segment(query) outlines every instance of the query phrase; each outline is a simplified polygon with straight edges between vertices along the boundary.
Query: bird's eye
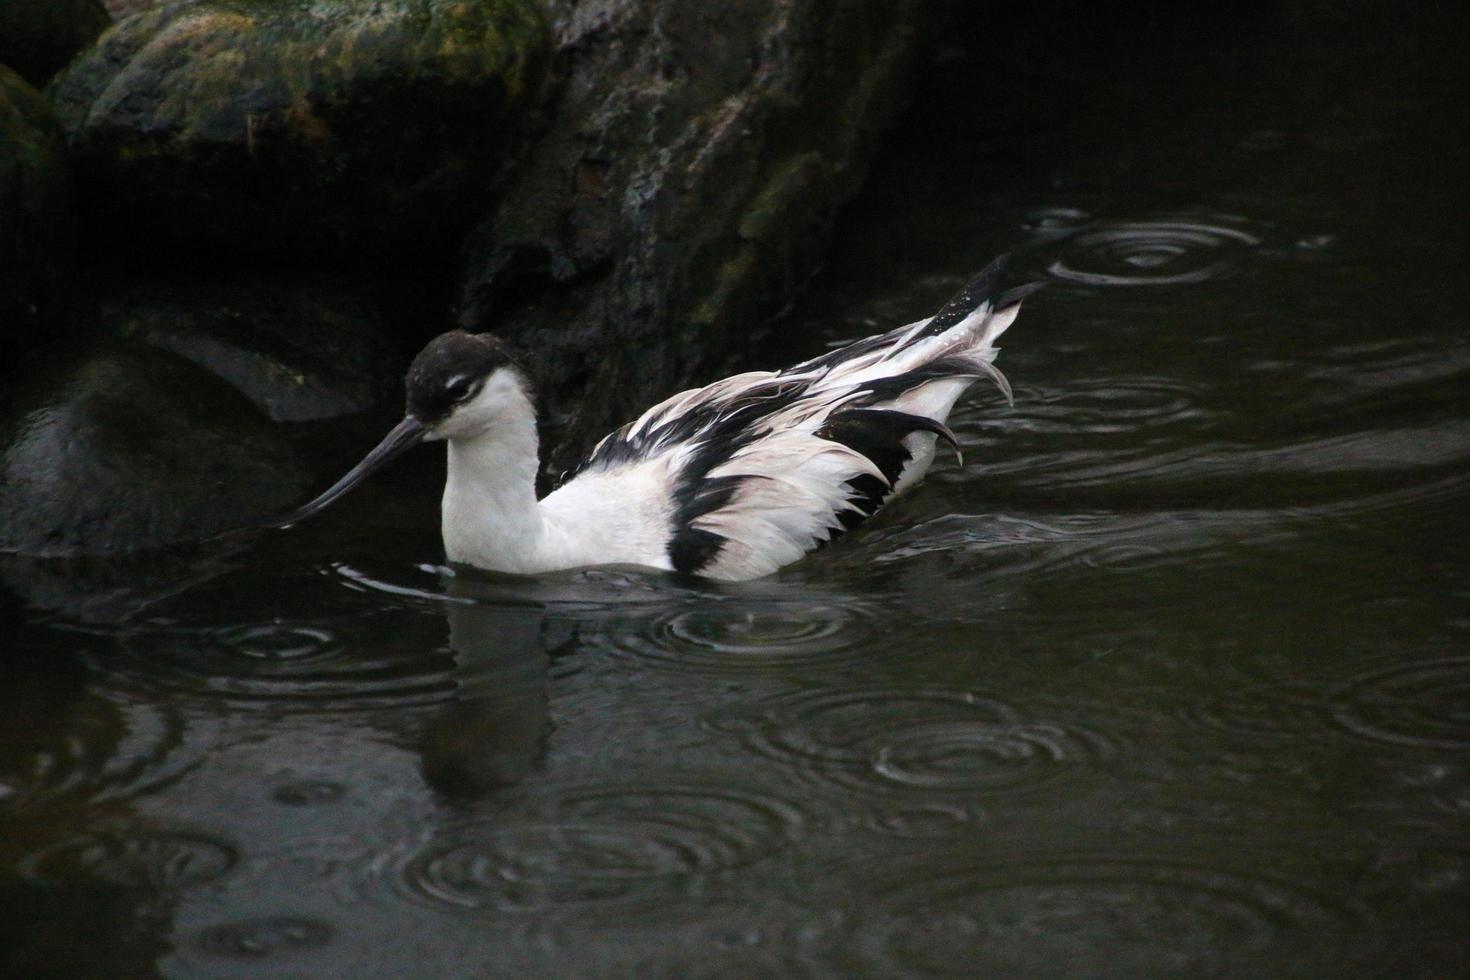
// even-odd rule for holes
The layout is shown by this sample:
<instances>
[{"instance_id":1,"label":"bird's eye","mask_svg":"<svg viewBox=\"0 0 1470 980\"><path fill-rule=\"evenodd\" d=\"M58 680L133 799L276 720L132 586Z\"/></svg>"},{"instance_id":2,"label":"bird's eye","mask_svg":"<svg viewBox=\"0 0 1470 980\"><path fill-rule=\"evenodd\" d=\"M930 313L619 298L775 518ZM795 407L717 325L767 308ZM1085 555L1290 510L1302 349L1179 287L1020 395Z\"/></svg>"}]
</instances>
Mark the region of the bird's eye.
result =
<instances>
[{"instance_id":1,"label":"bird's eye","mask_svg":"<svg viewBox=\"0 0 1470 980\"><path fill-rule=\"evenodd\" d=\"M457 377L448 382L445 386L445 390L447 394L452 400L457 401L463 400L470 392L472 387L470 379L461 377Z\"/></svg>"}]
</instances>

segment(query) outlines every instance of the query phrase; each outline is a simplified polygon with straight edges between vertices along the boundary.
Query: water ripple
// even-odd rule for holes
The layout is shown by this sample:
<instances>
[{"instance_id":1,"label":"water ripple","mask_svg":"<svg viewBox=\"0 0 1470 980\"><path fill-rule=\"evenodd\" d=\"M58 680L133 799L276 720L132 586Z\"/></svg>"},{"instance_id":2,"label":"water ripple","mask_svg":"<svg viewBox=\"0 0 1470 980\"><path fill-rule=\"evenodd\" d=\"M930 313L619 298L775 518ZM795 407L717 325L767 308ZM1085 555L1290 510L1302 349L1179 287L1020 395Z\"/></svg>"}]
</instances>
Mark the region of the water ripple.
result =
<instances>
[{"instance_id":1,"label":"water ripple","mask_svg":"<svg viewBox=\"0 0 1470 980\"><path fill-rule=\"evenodd\" d=\"M1060 206L1038 208L1030 211L1022 217L1021 227L1028 232L1038 241L1050 241L1070 234L1091 216L1087 212L1076 208Z\"/></svg>"},{"instance_id":2,"label":"water ripple","mask_svg":"<svg viewBox=\"0 0 1470 980\"><path fill-rule=\"evenodd\" d=\"M1090 227L1065 239L1060 255L1049 264L1047 272L1058 279L1100 286L1143 286L1200 282L1225 276L1240 264L1246 251L1260 244L1260 238L1236 228L1188 220L1124 222Z\"/></svg>"},{"instance_id":3,"label":"water ripple","mask_svg":"<svg viewBox=\"0 0 1470 980\"><path fill-rule=\"evenodd\" d=\"M347 588L388 598L412 607L425 608L464 604L509 608L542 607L570 610L614 610L630 606L658 604L704 596L704 590L691 586L662 571L636 566L600 566L571 569L530 576L499 573L463 566L456 567L421 564L410 566L399 564L377 571L344 563L331 565L332 574Z\"/></svg>"},{"instance_id":4,"label":"water ripple","mask_svg":"<svg viewBox=\"0 0 1470 980\"><path fill-rule=\"evenodd\" d=\"M452 654L443 646L442 625L434 625L421 645L410 642L375 645L368 654L359 646L342 640L335 625L267 622L198 629L164 627L137 632L123 643L128 659L110 665L113 672L151 693L160 687L183 692L195 699L226 702L236 706L270 706L290 704L293 710L337 710L384 704L405 705L445 700L463 685L465 679Z\"/></svg>"},{"instance_id":5,"label":"water ripple","mask_svg":"<svg viewBox=\"0 0 1470 980\"><path fill-rule=\"evenodd\" d=\"M985 819L985 811L978 806L944 802L904 807L872 813L866 822L869 829L894 837L919 839L944 837L969 828Z\"/></svg>"},{"instance_id":6,"label":"water ripple","mask_svg":"<svg viewBox=\"0 0 1470 980\"><path fill-rule=\"evenodd\" d=\"M485 821L469 821L436 835L401 861L394 874L412 896L438 908L477 912L532 912L569 908L638 908L671 900L695 887L704 876L749 864L782 848L800 821L797 809L765 793L733 787L684 784L595 785L570 788L534 802L522 812Z\"/></svg>"},{"instance_id":7,"label":"water ripple","mask_svg":"<svg viewBox=\"0 0 1470 980\"><path fill-rule=\"evenodd\" d=\"M1039 385L1028 390L1025 404L1008 423L1008 433L1020 432L1041 433L1045 435L1135 433L1142 427L1178 425L1200 427L1217 417L1217 410L1210 404L1211 390L1203 384L1170 377L1141 375L1119 375L1106 377L1069 379L1062 385Z\"/></svg>"},{"instance_id":8,"label":"water ripple","mask_svg":"<svg viewBox=\"0 0 1470 980\"><path fill-rule=\"evenodd\" d=\"M887 648L878 633L882 615L868 604L854 600L802 598L791 602L768 598L733 599L655 612L644 618L621 618L601 625L601 638L615 653L633 658L641 665L703 673L777 671L886 656Z\"/></svg>"},{"instance_id":9,"label":"water ripple","mask_svg":"<svg viewBox=\"0 0 1470 980\"><path fill-rule=\"evenodd\" d=\"M1320 736L1331 728L1331 710L1323 691L1311 685L1262 684L1229 689L1185 708L1181 714L1186 722L1207 730L1251 737L1291 739Z\"/></svg>"},{"instance_id":10,"label":"water ripple","mask_svg":"<svg viewBox=\"0 0 1470 980\"><path fill-rule=\"evenodd\" d=\"M47 806L62 800L83 800L95 804L132 795L178 777L197 762L197 756L178 753L184 734L184 720L172 709L156 704L141 704L101 697L86 697L68 706L64 728L48 720L18 725L0 748L0 811Z\"/></svg>"},{"instance_id":11,"label":"water ripple","mask_svg":"<svg viewBox=\"0 0 1470 980\"><path fill-rule=\"evenodd\" d=\"M61 841L26 857L19 868L24 879L43 885L73 885L79 881L94 881L130 889L165 892L192 887L220 878L235 866L239 857L230 845L201 834L155 831L110 830L91 833Z\"/></svg>"},{"instance_id":12,"label":"water ripple","mask_svg":"<svg viewBox=\"0 0 1470 980\"><path fill-rule=\"evenodd\" d=\"M329 924L312 919L293 916L272 916L254 920L222 924L203 931L196 940L197 947L206 954L232 959L259 960L274 957L302 949L323 946L329 943L335 931Z\"/></svg>"},{"instance_id":13,"label":"water ripple","mask_svg":"<svg viewBox=\"0 0 1470 980\"><path fill-rule=\"evenodd\" d=\"M754 752L796 764L806 777L851 788L970 795L994 795L1037 791L1077 777L1116 750L1111 741L1100 734L1027 717L1019 710L995 698L951 690L868 689L804 693L757 712L726 712L706 719L708 727L740 736Z\"/></svg>"},{"instance_id":14,"label":"water ripple","mask_svg":"<svg viewBox=\"0 0 1470 980\"><path fill-rule=\"evenodd\" d=\"M653 952L629 968L600 971L602 975L613 974L638 978L691 980L739 977L745 979L829 976L818 960L844 941L841 912L830 908L813 908L763 890L760 894L722 898L705 895L680 907L662 909L657 917L641 923L620 923L618 938L629 948Z\"/></svg>"},{"instance_id":15,"label":"water ripple","mask_svg":"<svg viewBox=\"0 0 1470 980\"><path fill-rule=\"evenodd\" d=\"M1396 664L1368 672L1349 681L1333 700L1333 713L1337 722L1350 733L1372 741L1412 747L1463 750L1470 748L1470 657L1451 656Z\"/></svg>"},{"instance_id":16,"label":"water ripple","mask_svg":"<svg viewBox=\"0 0 1470 980\"><path fill-rule=\"evenodd\" d=\"M1167 567L1183 553L1207 548L1210 539L1199 532L1205 522L1194 515L1157 514L1140 517L1083 513L1022 518L1006 515L957 513L895 529L882 539L863 543L867 564L886 564L932 553L984 555L993 560L990 572L1016 578L1079 567L1105 569L1111 572L1135 572ZM946 616L953 618L990 614L979 603L971 602L947 607Z\"/></svg>"},{"instance_id":17,"label":"water ripple","mask_svg":"<svg viewBox=\"0 0 1470 980\"><path fill-rule=\"evenodd\" d=\"M875 890L876 914L863 939L873 958L893 975L970 976L979 974L1040 975L1085 956L1089 975L1118 977L1213 974L1232 965L1232 958L1279 944L1298 942L1311 933L1346 929L1356 917L1349 908L1299 884L1251 872L1137 858L1064 858L1009 861L957 869L920 869ZM1086 954L1106 949L1106 959Z\"/></svg>"},{"instance_id":18,"label":"water ripple","mask_svg":"<svg viewBox=\"0 0 1470 980\"><path fill-rule=\"evenodd\" d=\"M271 798L277 802L290 806L311 806L333 803L341 799L347 790L342 784L326 781L303 781L282 785L272 792Z\"/></svg>"}]
</instances>

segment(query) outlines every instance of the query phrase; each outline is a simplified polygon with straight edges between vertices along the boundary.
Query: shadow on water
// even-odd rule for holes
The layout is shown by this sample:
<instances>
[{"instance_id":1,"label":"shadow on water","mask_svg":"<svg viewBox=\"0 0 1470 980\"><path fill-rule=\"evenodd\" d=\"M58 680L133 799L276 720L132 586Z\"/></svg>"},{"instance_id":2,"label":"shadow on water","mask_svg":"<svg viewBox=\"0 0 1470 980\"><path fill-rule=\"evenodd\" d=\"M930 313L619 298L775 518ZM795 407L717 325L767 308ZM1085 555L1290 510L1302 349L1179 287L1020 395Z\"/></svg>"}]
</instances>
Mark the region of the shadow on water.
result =
<instances>
[{"instance_id":1,"label":"shadow on water","mask_svg":"<svg viewBox=\"0 0 1470 980\"><path fill-rule=\"evenodd\" d=\"M924 487L860 532L768 581L721 587L628 569L594 569L528 581L444 570L433 520L436 467L402 471L309 527L147 567L3 566L8 632L0 710L11 722L0 752L0 956L13 975L1047 975L1447 975L1461 968L1470 931L1470 597L1465 244L1457 224L1468 155L1458 136L1464 15L1446 6L1383 15L1256 7L1228 25L1120 18L1043 4L959 33L841 229L827 270L749 356L759 366L788 362L931 308L995 253L1016 246L1023 271L1052 280L1005 340L1016 405L979 390L953 419L968 465L939 464Z\"/></svg>"}]
</instances>

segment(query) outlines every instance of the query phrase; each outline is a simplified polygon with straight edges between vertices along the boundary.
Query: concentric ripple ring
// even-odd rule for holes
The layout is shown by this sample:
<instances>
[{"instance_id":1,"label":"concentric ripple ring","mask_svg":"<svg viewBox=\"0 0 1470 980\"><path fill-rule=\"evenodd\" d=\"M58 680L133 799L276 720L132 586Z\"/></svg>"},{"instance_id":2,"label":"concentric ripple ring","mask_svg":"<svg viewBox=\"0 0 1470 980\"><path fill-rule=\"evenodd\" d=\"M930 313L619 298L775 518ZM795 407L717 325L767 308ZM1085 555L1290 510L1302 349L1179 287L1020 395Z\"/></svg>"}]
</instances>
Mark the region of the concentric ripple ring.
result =
<instances>
[{"instance_id":1,"label":"concentric ripple ring","mask_svg":"<svg viewBox=\"0 0 1470 980\"><path fill-rule=\"evenodd\" d=\"M1236 870L1143 858L1078 856L1004 862L957 869L919 869L877 890L877 904L863 940L886 973L909 976L1038 975L1074 958L1080 950L1108 949L1108 961L1095 964L1099 976L1212 975L1240 973L1235 957L1275 945L1297 943L1313 933L1351 928L1355 912L1310 887L1284 879Z\"/></svg>"},{"instance_id":2,"label":"concentric ripple ring","mask_svg":"<svg viewBox=\"0 0 1470 980\"><path fill-rule=\"evenodd\" d=\"M657 612L647 618L619 618L603 630L615 653L634 658L639 664L664 669L741 673L809 667L878 656L884 646L874 640L881 617L867 603L845 600L788 602L744 599Z\"/></svg>"},{"instance_id":3,"label":"concentric ripple ring","mask_svg":"<svg viewBox=\"0 0 1470 980\"><path fill-rule=\"evenodd\" d=\"M794 764L803 776L818 781L864 790L950 794L966 798L1040 790L1059 780L1073 779L1116 751L1110 740L1095 732L1037 719L994 697L950 690L869 688L801 693L754 712L725 713L705 720L709 728L740 737L756 753Z\"/></svg>"},{"instance_id":4,"label":"concentric ripple ring","mask_svg":"<svg viewBox=\"0 0 1470 980\"><path fill-rule=\"evenodd\" d=\"M571 788L517 809L517 815L486 822L470 821L435 836L409 854L396 874L411 896L440 908L474 912L529 912L561 909L634 908L671 901L708 875L748 864L782 848L800 819L794 807L767 794L730 787L674 784L597 785Z\"/></svg>"},{"instance_id":5,"label":"concentric ripple ring","mask_svg":"<svg viewBox=\"0 0 1470 980\"><path fill-rule=\"evenodd\" d=\"M1048 266L1047 273L1058 279L1100 286L1146 286L1201 282L1225 276L1240 263L1244 251L1260 244L1260 238L1237 228L1179 220L1126 222L1099 226L1080 231L1063 241L1061 254Z\"/></svg>"},{"instance_id":6,"label":"concentric ripple ring","mask_svg":"<svg viewBox=\"0 0 1470 980\"><path fill-rule=\"evenodd\" d=\"M1397 664L1372 671L1350 681L1333 700L1333 717L1347 732L1372 741L1419 748L1470 749L1470 657L1452 656Z\"/></svg>"}]
</instances>

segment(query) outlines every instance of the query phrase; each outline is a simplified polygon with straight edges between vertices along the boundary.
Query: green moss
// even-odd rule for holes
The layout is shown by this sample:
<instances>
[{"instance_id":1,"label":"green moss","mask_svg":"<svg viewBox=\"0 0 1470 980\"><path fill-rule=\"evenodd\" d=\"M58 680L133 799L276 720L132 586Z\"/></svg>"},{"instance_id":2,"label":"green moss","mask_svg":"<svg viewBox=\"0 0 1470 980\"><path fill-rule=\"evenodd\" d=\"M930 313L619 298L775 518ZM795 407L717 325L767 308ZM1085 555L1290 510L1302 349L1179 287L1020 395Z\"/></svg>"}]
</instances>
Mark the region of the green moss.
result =
<instances>
[{"instance_id":1,"label":"green moss","mask_svg":"<svg viewBox=\"0 0 1470 980\"><path fill-rule=\"evenodd\" d=\"M551 52L550 30L534 0L203 0L127 18L54 84L53 91L86 172L88 188L110 197L101 211L185 239L204 238L253 250L382 247L448 230L475 208L507 149L518 117L540 92Z\"/></svg>"}]
</instances>

